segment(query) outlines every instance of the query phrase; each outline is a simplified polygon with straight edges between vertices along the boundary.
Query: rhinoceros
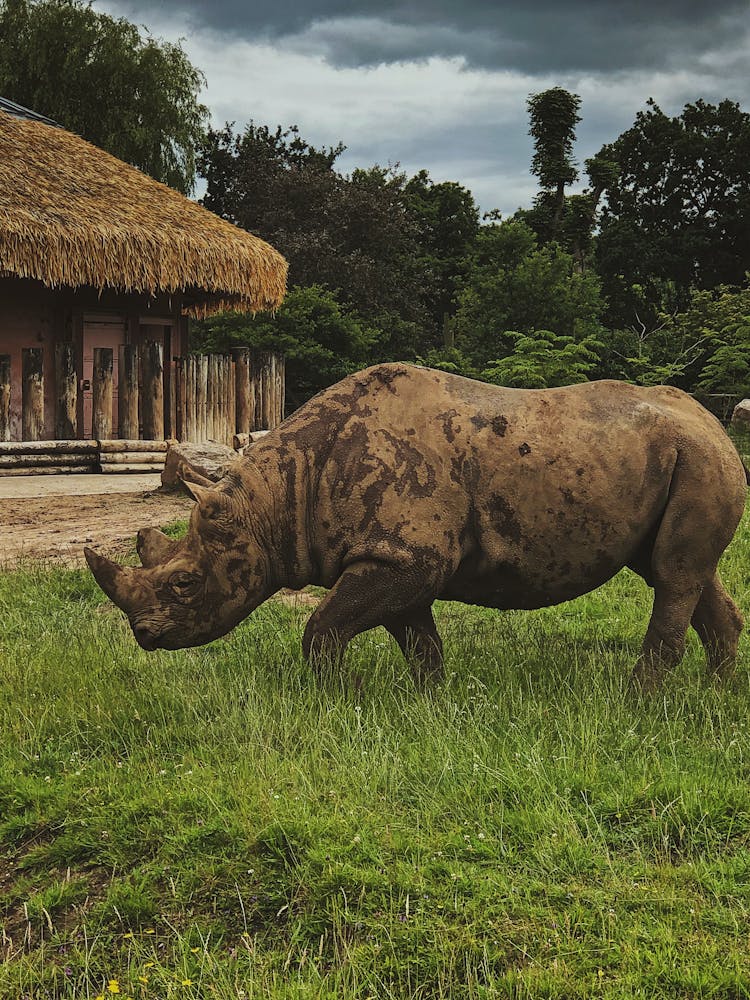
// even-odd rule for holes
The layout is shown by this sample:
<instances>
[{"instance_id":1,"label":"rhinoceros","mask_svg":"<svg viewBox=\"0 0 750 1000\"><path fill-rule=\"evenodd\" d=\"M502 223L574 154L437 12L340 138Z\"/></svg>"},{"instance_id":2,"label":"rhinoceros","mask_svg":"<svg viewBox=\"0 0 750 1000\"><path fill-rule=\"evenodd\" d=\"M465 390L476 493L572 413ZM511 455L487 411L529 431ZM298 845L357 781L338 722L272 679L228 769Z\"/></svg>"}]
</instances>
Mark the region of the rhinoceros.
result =
<instances>
[{"instance_id":1,"label":"rhinoceros","mask_svg":"<svg viewBox=\"0 0 750 1000\"><path fill-rule=\"evenodd\" d=\"M394 637L422 680L440 674L443 651L431 609L436 598L500 609L534 609L567 601L600 586L625 566L640 574L654 590L653 611L633 676L644 688L653 688L682 657L687 629L692 623L705 647L710 670L724 674L734 662L743 620L717 574L717 564L743 513L747 481L744 466L718 421L687 394L673 387L642 388L616 381L600 381L546 390L506 389L435 370L403 364L381 364L352 375L317 395L251 448L214 488L187 484L197 501L186 536L175 542L153 528L140 531L137 545L143 568L123 567L86 548L86 560L103 590L128 616L136 639L145 650L172 649L205 643L227 633L277 590L316 584L330 589L303 630L303 653L314 664L337 659L354 636L382 624Z\"/></svg>"}]
</instances>

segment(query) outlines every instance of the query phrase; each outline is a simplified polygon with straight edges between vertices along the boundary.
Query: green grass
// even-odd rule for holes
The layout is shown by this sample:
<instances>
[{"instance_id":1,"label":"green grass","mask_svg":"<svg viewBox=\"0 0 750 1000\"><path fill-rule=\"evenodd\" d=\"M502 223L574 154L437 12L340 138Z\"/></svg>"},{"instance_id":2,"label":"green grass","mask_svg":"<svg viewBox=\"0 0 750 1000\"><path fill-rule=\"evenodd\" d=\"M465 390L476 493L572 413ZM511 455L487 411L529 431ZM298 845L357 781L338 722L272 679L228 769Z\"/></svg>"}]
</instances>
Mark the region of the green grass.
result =
<instances>
[{"instance_id":1,"label":"green grass","mask_svg":"<svg viewBox=\"0 0 750 1000\"><path fill-rule=\"evenodd\" d=\"M194 651L143 653L122 617L100 594L88 572L30 566L0 575L0 998L306 998L737 998L750 996L750 658L745 641L738 676L723 689L706 680L696 639L662 695L641 703L628 694L627 679L649 615L650 592L628 572L580 601L542 612L501 614L447 604L437 609L447 653L448 680L435 690L419 692L386 632L374 631L354 643L342 677L320 686L301 658L302 612L269 601L227 639ZM746 520L723 564L724 580L747 614L750 610L750 526Z\"/></svg>"}]
</instances>

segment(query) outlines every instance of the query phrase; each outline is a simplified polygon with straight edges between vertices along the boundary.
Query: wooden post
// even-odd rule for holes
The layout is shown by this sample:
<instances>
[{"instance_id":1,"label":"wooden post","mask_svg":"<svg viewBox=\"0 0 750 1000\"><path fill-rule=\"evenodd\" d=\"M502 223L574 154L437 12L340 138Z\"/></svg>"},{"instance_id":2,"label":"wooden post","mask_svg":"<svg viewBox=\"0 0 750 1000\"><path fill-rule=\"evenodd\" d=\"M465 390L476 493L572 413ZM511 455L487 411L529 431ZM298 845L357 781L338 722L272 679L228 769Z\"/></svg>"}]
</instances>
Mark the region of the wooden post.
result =
<instances>
[{"instance_id":1,"label":"wooden post","mask_svg":"<svg viewBox=\"0 0 750 1000\"><path fill-rule=\"evenodd\" d=\"M236 429L236 383L235 364L230 354L227 358L228 401L227 403L228 417L228 436L227 443L230 447Z\"/></svg>"},{"instance_id":2,"label":"wooden post","mask_svg":"<svg viewBox=\"0 0 750 1000\"><path fill-rule=\"evenodd\" d=\"M175 359L175 424L174 433L175 437L178 441L182 441L186 440L186 422L187 418L186 399L186 372L185 368L186 362L185 358L180 357Z\"/></svg>"},{"instance_id":3,"label":"wooden post","mask_svg":"<svg viewBox=\"0 0 750 1000\"><path fill-rule=\"evenodd\" d=\"M223 415L222 419L223 429L223 434L222 443L231 447L231 441L234 431L234 401L231 357L226 355L222 358L223 368L223 376L222 380L223 384Z\"/></svg>"},{"instance_id":4,"label":"wooden post","mask_svg":"<svg viewBox=\"0 0 750 1000\"><path fill-rule=\"evenodd\" d=\"M58 342L55 346L55 415L54 438L60 440L73 439L77 438L77 376L74 345L68 342Z\"/></svg>"},{"instance_id":5,"label":"wooden post","mask_svg":"<svg viewBox=\"0 0 750 1000\"><path fill-rule=\"evenodd\" d=\"M277 366L279 382L279 417L281 423L285 418L285 393L286 389L285 368L285 357L282 353L277 356Z\"/></svg>"},{"instance_id":6,"label":"wooden post","mask_svg":"<svg viewBox=\"0 0 750 1000\"><path fill-rule=\"evenodd\" d=\"M44 435L44 395L43 348L23 348L22 353L22 439L28 441L42 440Z\"/></svg>"},{"instance_id":7,"label":"wooden post","mask_svg":"<svg viewBox=\"0 0 750 1000\"><path fill-rule=\"evenodd\" d=\"M272 382L271 361L271 354L267 351L262 351L260 355L258 368L259 374L260 396L260 412L261 420L259 429L270 429L271 415Z\"/></svg>"},{"instance_id":8,"label":"wooden post","mask_svg":"<svg viewBox=\"0 0 750 1000\"><path fill-rule=\"evenodd\" d=\"M0 357L0 441L10 441L10 406L12 386L11 379L11 356L3 353Z\"/></svg>"},{"instance_id":9,"label":"wooden post","mask_svg":"<svg viewBox=\"0 0 750 1000\"><path fill-rule=\"evenodd\" d=\"M198 366L198 373L196 413L196 420L197 424L196 429L197 435L195 441L202 442L207 439L208 420L207 409L208 375L208 356L202 355L197 358Z\"/></svg>"},{"instance_id":10,"label":"wooden post","mask_svg":"<svg viewBox=\"0 0 750 1000\"><path fill-rule=\"evenodd\" d=\"M175 375L176 370L174 362L170 354L165 358L164 367L164 436L173 440L176 436L176 398Z\"/></svg>"},{"instance_id":11,"label":"wooden post","mask_svg":"<svg viewBox=\"0 0 750 1000\"><path fill-rule=\"evenodd\" d=\"M139 424L138 413L139 391L138 379L139 373L139 357L137 345L129 344L119 345L118 392L118 435L123 438L134 439L139 438Z\"/></svg>"},{"instance_id":12,"label":"wooden post","mask_svg":"<svg viewBox=\"0 0 750 1000\"><path fill-rule=\"evenodd\" d=\"M192 441L196 441L196 395L197 387L195 358L188 355L185 359L186 414L186 421L185 434L183 440Z\"/></svg>"},{"instance_id":13,"label":"wooden post","mask_svg":"<svg viewBox=\"0 0 750 1000\"><path fill-rule=\"evenodd\" d=\"M143 431L143 437L147 440L163 440L164 436L163 355L163 346L160 342L147 341L144 346L142 362L142 399L141 403Z\"/></svg>"},{"instance_id":14,"label":"wooden post","mask_svg":"<svg viewBox=\"0 0 750 1000\"><path fill-rule=\"evenodd\" d=\"M236 412L236 433L248 433L253 429L254 415L251 409L250 374L251 370L250 359L250 352L248 348L243 348L235 351L235 363L234 367L235 377Z\"/></svg>"},{"instance_id":15,"label":"wooden post","mask_svg":"<svg viewBox=\"0 0 750 1000\"><path fill-rule=\"evenodd\" d=\"M205 357L206 375L206 418L204 435L204 440L210 440L214 438L214 376L215 364L213 355L209 355Z\"/></svg>"},{"instance_id":16,"label":"wooden post","mask_svg":"<svg viewBox=\"0 0 750 1000\"><path fill-rule=\"evenodd\" d=\"M221 360L220 356L214 354L210 356L211 360L211 379L213 386L213 393L211 409L212 433L209 438L219 441L221 438L220 415L220 387L221 371L220 364Z\"/></svg>"},{"instance_id":17,"label":"wooden post","mask_svg":"<svg viewBox=\"0 0 750 1000\"><path fill-rule=\"evenodd\" d=\"M93 357L92 404L92 439L111 438L112 434L113 382L113 348L94 348Z\"/></svg>"}]
</instances>

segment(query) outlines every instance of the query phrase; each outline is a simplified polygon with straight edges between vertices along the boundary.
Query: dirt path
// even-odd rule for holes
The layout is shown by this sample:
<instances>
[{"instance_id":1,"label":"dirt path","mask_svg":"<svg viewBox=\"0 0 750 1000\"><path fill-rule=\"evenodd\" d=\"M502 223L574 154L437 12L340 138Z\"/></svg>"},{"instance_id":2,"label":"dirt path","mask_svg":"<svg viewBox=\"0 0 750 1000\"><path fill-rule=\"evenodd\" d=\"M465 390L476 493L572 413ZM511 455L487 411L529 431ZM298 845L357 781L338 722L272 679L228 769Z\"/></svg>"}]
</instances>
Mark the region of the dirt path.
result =
<instances>
[{"instance_id":1,"label":"dirt path","mask_svg":"<svg viewBox=\"0 0 750 1000\"><path fill-rule=\"evenodd\" d=\"M37 559L75 564L83 561L82 549L85 544L93 544L107 554L126 551L132 547L137 530L145 525L162 526L175 520L187 518L192 505L189 498L155 491L80 495L66 495L64 482L55 494L32 497L4 496L0 485L0 565L12 565L23 559Z\"/></svg>"}]
</instances>

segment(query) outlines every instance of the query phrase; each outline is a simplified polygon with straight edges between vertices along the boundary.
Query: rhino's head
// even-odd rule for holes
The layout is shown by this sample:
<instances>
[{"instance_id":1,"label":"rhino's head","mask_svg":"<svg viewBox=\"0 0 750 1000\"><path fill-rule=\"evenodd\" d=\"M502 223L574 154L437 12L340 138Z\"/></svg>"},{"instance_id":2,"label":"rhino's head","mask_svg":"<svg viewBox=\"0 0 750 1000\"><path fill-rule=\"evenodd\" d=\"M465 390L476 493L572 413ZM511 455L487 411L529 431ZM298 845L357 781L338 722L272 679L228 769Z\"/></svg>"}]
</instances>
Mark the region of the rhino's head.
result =
<instances>
[{"instance_id":1,"label":"rhino's head","mask_svg":"<svg viewBox=\"0 0 750 1000\"><path fill-rule=\"evenodd\" d=\"M89 566L102 590L126 613L137 641L146 651L158 648L174 649L206 643L228 632L268 596L268 569L262 549L248 530L240 530L231 497L225 492L188 485L198 502L192 513L189 529L185 537L177 542L153 527L138 532L137 548L143 568L124 567L87 548L83 551Z\"/></svg>"}]
</instances>

